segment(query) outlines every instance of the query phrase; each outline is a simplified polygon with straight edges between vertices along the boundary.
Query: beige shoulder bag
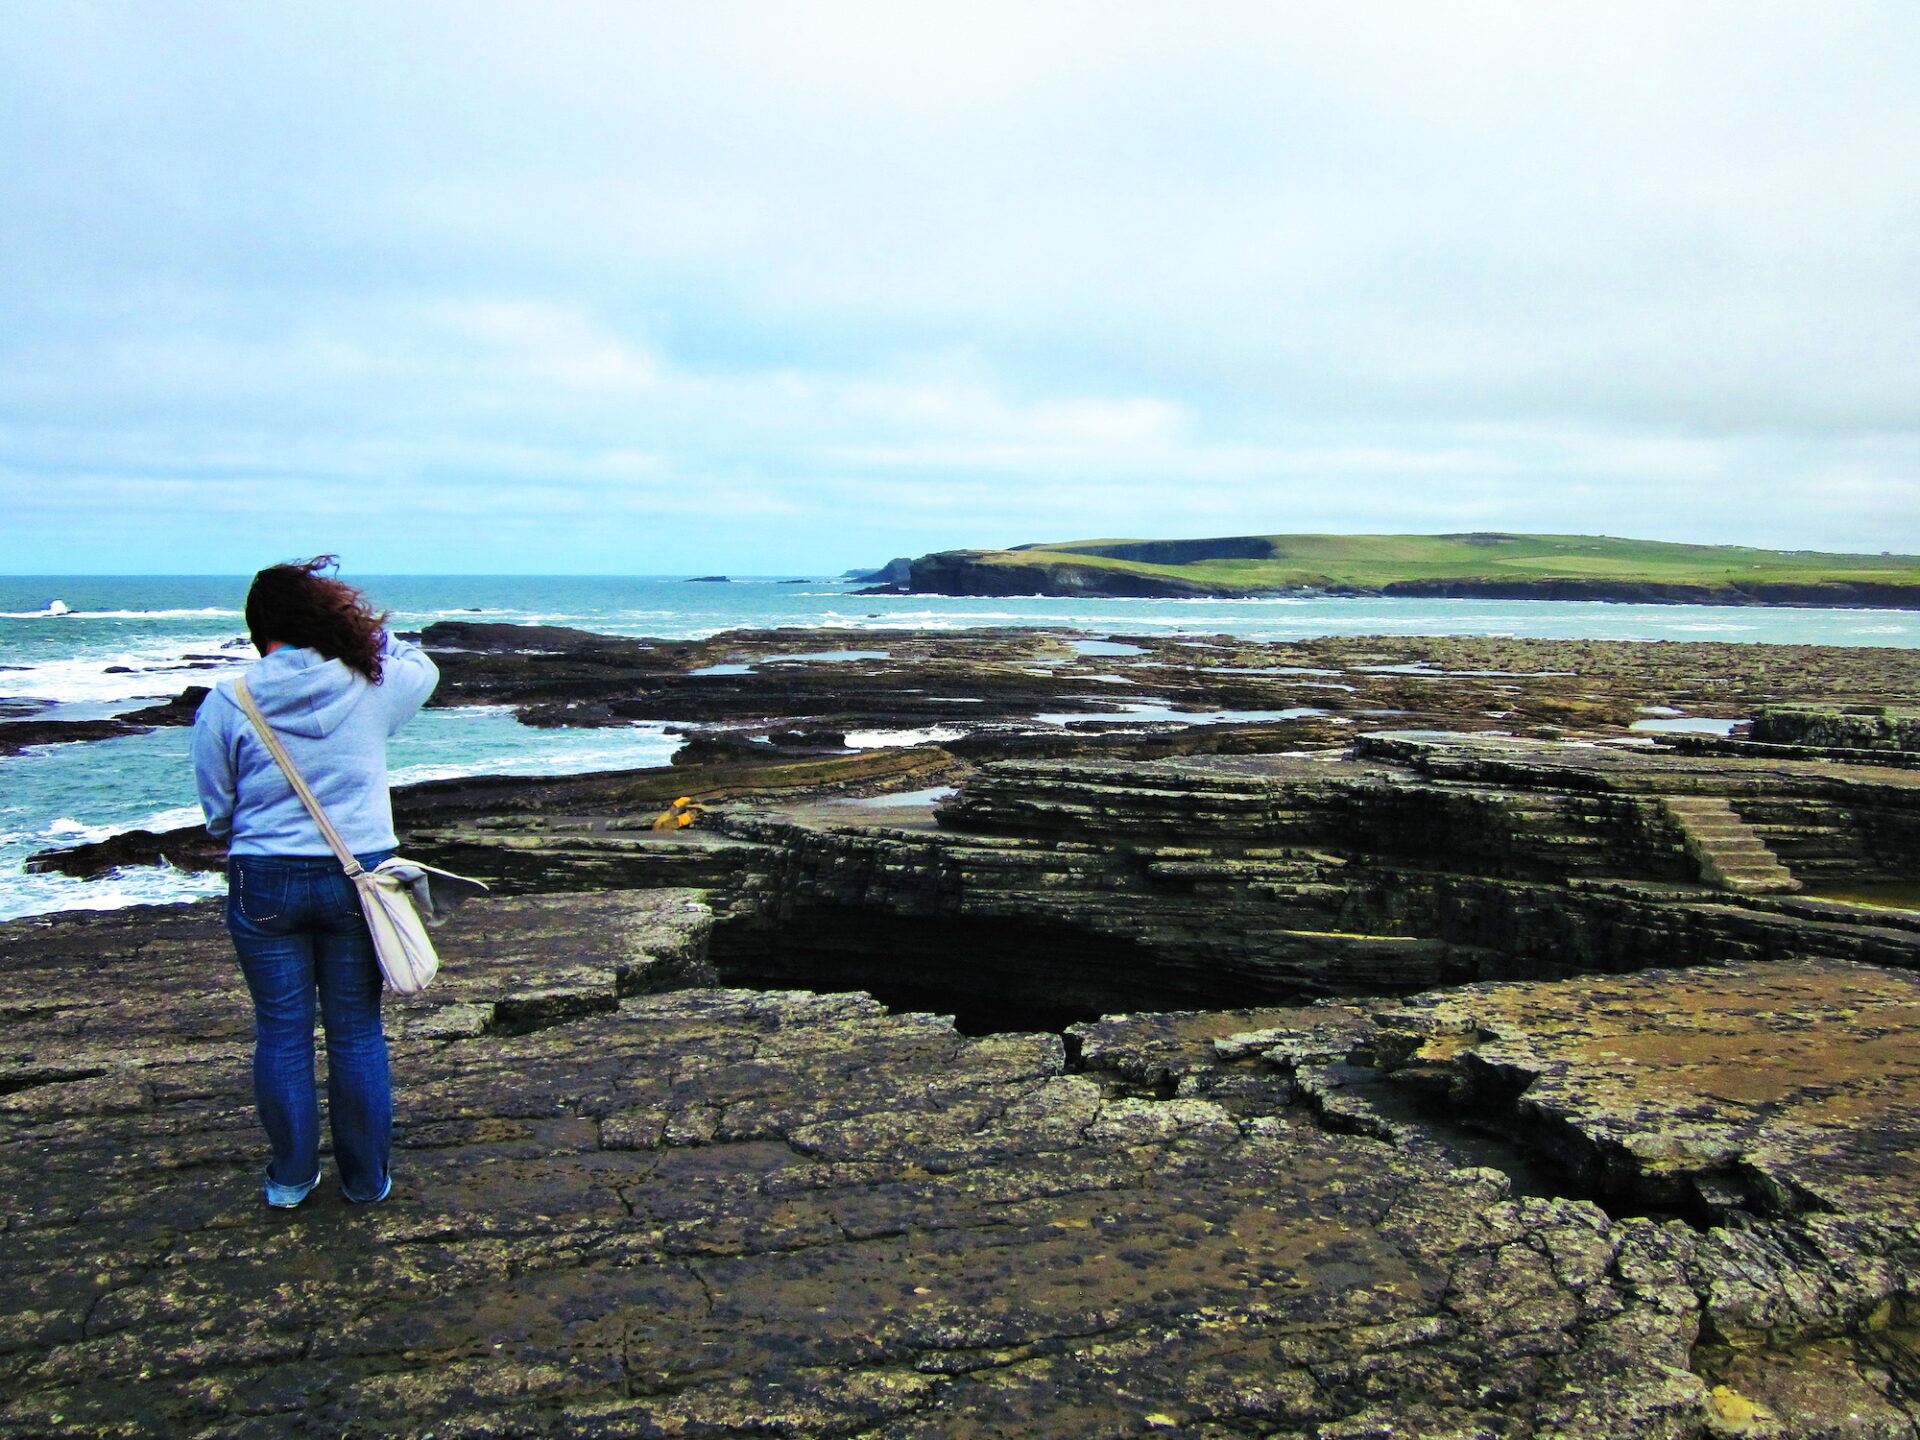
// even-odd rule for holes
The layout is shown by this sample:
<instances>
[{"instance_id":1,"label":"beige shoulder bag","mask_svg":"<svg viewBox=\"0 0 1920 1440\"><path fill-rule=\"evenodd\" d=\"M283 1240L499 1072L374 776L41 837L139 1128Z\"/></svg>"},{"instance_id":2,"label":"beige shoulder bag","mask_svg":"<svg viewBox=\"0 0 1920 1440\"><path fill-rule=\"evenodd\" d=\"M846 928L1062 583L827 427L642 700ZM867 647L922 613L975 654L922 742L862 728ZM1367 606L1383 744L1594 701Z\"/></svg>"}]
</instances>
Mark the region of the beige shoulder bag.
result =
<instances>
[{"instance_id":1,"label":"beige shoulder bag","mask_svg":"<svg viewBox=\"0 0 1920 1440\"><path fill-rule=\"evenodd\" d=\"M386 984L396 994L411 996L422 992L437 974L438 958L425 926L443 922L457 901L488 889L483 883L393 856L369 871L353 856L251 695L243 678L233 685L237 701L355 885Z\"/></svg>"}]
</instances>

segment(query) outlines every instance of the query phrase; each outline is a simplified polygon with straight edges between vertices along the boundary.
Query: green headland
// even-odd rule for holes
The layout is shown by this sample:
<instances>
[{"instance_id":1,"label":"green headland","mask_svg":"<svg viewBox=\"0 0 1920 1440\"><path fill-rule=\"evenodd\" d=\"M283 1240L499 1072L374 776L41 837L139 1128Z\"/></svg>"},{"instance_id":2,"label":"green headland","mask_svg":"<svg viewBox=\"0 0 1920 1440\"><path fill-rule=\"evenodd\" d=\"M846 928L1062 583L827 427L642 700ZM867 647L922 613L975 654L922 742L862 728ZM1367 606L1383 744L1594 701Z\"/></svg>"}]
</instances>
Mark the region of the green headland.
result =
<instances>
[{"instance_id":1,"label":"green headland","mask_svg":"<svg viewBox=\"0 0 1920 1440\"><path fill-rule=\"evenodd\" d=\"M1675 543L1600 536L1473 532L1435 535L1251 535L1174 540L1098 539L1028 544L1001 550L953 550L913 559L906 589L922 593L1015 595L1062 594L1229 597L1292 594L1375 595L1608 600L1643 602L1853 606L1920 608L1920 555L1850 554Z\"/></svg>"}]
</instances>

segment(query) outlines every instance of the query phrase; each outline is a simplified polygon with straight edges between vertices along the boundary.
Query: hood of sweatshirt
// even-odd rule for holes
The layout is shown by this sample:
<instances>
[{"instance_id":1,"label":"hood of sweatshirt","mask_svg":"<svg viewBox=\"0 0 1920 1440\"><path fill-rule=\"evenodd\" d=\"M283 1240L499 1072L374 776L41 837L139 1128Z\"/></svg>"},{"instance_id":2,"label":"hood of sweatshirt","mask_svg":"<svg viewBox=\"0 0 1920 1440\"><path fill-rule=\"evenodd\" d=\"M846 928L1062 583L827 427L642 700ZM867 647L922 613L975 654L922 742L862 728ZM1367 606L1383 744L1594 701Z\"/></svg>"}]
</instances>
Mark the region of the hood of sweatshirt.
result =
<instances>
[{"instance_id":1,"label":"hood of sweatshirt","mask_svg":"<svg viewBox=\"0 0 1920 1440\"><path fill-rule=\"evenodd\" d=\"M248 689L265 717L275 729L310 738L323 738L338 728L373 689L366 678L337 659L326 659L313 649L288 646L263 657L247 670Z\"/></svg>"}]
</instances>

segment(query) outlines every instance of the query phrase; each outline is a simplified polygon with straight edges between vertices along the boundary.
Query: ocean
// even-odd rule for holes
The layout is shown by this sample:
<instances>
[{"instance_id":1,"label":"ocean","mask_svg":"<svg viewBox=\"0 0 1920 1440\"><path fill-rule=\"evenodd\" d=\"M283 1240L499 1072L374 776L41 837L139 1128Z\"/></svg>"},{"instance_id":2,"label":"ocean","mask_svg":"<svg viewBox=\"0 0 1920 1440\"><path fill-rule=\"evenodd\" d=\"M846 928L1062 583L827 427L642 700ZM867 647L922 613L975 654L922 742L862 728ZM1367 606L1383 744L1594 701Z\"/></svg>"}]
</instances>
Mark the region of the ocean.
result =
<instances>
[{"instance_id":1,"label":"ocean","mask_svg":"<svg viewBox=\"0 0 1920 1440\"><path fill-rule=\"evenodd\" d=\"M1706 640L1908 647L1920 644L1920 614L1892 611L1777 609L1520 601L1337 599L1189 600L860 596L857 583L802 576L740 578L724 585L667 577L350 576L407 631L447 618L564 625L617 634L693 639L727 629L826 626L875 631L1047 624L1107 634L1231 633L1253 639L1284 640L1331 634L1473 634L1555 638ZM94 577L0 577L0 712L20 713L8 701L47 703L38 718L99 718L169 697L190 684L208 684L251 661L241 615L246 577ZM24 873L24 860L35 851L135 828L164 829L198 820L183 728L162 728L145 735L39 747L0 761L0 919L53 911L194 899L222 889L220 877L144 868L96 881ZM521 726L507 707L476 706L424 711L393 744L389 755L395 783L463 775L563 773L664 764L680 742L657 724L622 730L544 730Z\"/></svg>"}]
</instances>

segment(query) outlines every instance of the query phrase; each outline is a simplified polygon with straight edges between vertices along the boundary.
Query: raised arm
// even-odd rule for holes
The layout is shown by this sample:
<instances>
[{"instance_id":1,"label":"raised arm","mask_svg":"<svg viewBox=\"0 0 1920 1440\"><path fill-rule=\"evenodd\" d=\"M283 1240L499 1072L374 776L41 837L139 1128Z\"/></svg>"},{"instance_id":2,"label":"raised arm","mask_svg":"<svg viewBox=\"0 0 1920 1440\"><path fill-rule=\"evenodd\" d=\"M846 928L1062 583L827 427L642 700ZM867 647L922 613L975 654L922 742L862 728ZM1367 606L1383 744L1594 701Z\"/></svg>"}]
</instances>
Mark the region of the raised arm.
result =
<instances>
[{"instance_id":1,"label":"raised arm","mask_svg":"<svg viewBox=\"0 0 1920 1440\"><path fill-rule=\"evenodd\" d=\"M385 632L381 651L382 677L381 687L388 707L388 734L396 733L433 692L439 677L437 666L419 647Z\"/></svg>"}]
</instances>

